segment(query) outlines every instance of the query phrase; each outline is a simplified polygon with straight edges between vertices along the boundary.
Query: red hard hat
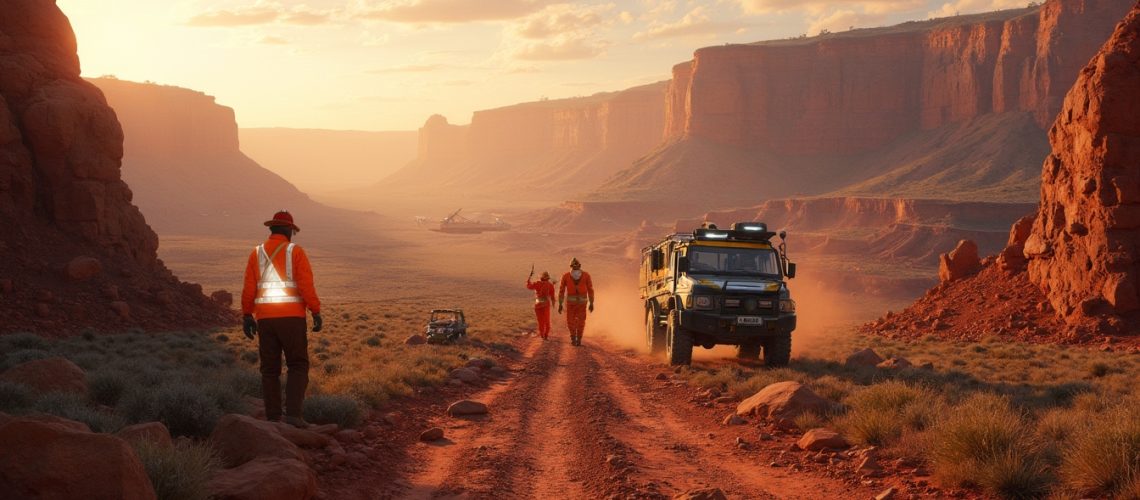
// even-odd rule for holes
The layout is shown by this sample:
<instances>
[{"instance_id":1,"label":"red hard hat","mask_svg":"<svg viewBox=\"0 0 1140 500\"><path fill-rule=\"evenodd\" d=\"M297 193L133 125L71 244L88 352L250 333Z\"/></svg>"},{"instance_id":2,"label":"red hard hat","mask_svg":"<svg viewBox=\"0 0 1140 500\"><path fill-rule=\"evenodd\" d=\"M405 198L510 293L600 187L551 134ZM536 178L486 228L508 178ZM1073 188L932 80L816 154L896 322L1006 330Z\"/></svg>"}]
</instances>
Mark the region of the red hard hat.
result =
<instances>
[{"instance_id":1,"label":"red hard hat","mask_svg":"<svg viewBox=\"0 0 1140 500\"><path fill-rule=\"evenodd\" d=\"M300 229L294 222L293 216L286 210L281 210L274 214L273 218L264 223L265 226L290 226L295 232L299 232Z\"/></svg>"}]
</instances>

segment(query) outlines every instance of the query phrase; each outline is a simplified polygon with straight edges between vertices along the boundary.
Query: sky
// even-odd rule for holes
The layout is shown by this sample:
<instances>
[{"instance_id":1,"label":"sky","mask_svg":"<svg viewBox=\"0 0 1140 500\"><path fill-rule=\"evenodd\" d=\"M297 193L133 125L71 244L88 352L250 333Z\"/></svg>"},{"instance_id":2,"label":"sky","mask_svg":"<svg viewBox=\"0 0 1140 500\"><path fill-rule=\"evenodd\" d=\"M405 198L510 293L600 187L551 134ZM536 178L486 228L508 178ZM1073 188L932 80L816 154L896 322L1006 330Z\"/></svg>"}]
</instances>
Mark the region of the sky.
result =
<instances>
[{"instance_id":1,"label":"sky","mask_svg":"<svg viewBox=\"0 0 1140 500\"><path fill-rule=\"evenodd\" d=\"M474 111L530 101L590 95L670 79L672 65L689 60L694 50L705 46L775 39L860 27L884 26L914 20L1026 6L1021 0L377 0L56 0L76 32L84 77L107 76L190 88L216 97L218 103L235 108L240 127L279 127L360 130L416 130L433 114L442 114L455 124L468 124Z\"/></svg>"}]
</instances>

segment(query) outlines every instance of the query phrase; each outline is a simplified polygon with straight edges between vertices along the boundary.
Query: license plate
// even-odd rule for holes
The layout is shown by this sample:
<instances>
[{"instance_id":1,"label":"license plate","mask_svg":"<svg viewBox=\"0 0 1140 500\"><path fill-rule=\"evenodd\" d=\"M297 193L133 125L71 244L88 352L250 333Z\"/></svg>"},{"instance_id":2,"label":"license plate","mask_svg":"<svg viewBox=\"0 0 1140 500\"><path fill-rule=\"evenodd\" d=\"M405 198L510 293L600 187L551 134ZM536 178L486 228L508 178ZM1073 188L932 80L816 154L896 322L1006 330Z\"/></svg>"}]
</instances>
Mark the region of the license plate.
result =
<instances>
[{"instance_id":1,"label":"license plate","mask_svg":"<svg viewBox=\"0 0 1140 500\"><path fill-rule=\"evenodd\" d=\"M755 316L739 316L737 319L737 323L743 325L761 325L763 322L763 318Z\"/></svg>"}]
</instances>

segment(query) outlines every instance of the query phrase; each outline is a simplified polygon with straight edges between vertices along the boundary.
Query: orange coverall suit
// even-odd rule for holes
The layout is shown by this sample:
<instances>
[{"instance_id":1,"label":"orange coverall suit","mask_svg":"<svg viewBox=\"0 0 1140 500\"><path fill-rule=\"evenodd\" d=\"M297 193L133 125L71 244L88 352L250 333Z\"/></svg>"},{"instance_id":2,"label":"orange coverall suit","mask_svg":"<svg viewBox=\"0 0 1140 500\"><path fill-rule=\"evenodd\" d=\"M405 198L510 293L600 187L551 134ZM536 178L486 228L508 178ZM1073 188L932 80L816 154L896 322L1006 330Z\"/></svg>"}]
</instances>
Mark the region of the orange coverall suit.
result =
<instances>
[{"instance_id":1,"label":"orange coverall suit","mask_svg":"<svg viewBox=\"0 0 1140 500\"><path fill-rule=\"evenodd\" d=\"M263 394L267 419L276 421L282 414L280 385L281 359L283 353L288 370L285 414L301 418L303 401L308 382L309 358L308 360L306 309L319 314L320 302L315 289L311 267L305 251L283 235L273 234L265 242L254 249L249 258L245 272L242 296L242 311L244 315L253 315L258 321L259 352Z\"/></svg>"},{"instance_id":2,"label":"orange coverall suit","mask_svg":"<svg viewBox=\"0 0 1140 500\"><path fill-rule=\"evenodd\" d=\"M555 297L555 292L553 283L548 280L541 280L537 282L533 282L528 278L526 286L529 290L534 290L536 295L534 308L538 324L539 336L544 339L549 338L551 327L550 311Z\"/></svg>"},{"instance_id":3,"label":"orange coverall suit","mask_svg":"<svg viewBox=\"0 0 1140 500\"><path fill-rule=\"evenodd\" d=\"M582 271L580 278L576 283L568 271L561 277L559 289L559 299L560 305L565 299L567 325L570 331L571 337L581 337L583 333L587 314L587 305L594 301L594 291L589 273Z\"/></svg>"}]
</instances>

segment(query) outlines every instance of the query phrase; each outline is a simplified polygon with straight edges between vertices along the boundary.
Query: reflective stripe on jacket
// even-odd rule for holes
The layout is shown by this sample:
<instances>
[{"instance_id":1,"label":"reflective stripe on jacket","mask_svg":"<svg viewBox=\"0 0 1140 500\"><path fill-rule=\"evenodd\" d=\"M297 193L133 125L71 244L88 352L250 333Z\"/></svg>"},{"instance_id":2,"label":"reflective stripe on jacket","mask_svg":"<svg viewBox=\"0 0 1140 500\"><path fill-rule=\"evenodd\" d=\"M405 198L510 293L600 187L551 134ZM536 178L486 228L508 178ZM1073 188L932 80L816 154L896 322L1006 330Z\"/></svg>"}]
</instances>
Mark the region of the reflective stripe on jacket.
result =
<instances>
[{"instance_id":1,"label":"reflective stripe on jacket","mask_svg":"<svg viewBox=\"0 0 1140 500\"><path fill-rule=\"evenodd\" d=\"M592 280L588 272L582 271L579 281L575 283L570 272L565 273L560 280L559 291L559 302L561 303L564 299L569 304L585 304L594 300L594 292L592 284Z\"/></svg>"},{"instance_id":2,"label":"reflective stripe on jacket","mask_svg":"<svg viewBox=\"0 0 1140 500\"><path fill-rule=\"evenodd\" d=\"M535 303L546 303L553 302L555 296L553 283L549 281L541 281L533 282L528 279L527 284L527 288L535 291Z\"/></svg>"},{"instance_id":3,"label":"reflective stripe on jacket","mask_svg":"<svg viewBox=\"0 0 1140 500\"><path fill-rule=\"evenodd\" d=\"M246 269L242 297L242 314L251 314L260 319L282 317L305 317L306 308L316 314L320 312L320 302L315 289L311 267L306 254L302 248L281 235L271 235L265 243L254 248L250 255Z\"/></svg>"}]
</instances>

